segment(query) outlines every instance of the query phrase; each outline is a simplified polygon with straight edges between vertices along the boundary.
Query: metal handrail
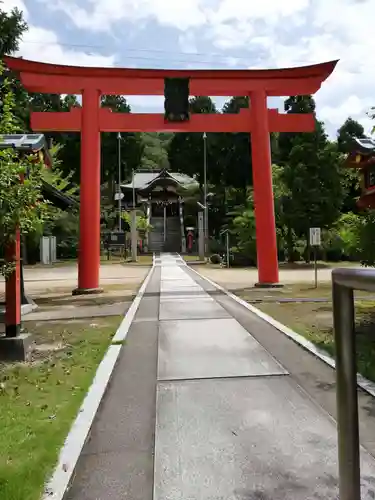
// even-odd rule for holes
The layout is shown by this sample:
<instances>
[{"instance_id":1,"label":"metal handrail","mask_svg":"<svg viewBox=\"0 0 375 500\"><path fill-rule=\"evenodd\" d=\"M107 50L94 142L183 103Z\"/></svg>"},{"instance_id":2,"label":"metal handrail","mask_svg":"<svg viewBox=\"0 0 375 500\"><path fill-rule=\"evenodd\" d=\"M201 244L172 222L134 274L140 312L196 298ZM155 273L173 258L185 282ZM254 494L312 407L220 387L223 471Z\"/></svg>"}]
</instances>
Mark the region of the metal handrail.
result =
<instances>
[{"instance_id":1,"label":"metal handrail","mask_svg":"<svg viewBox=\"0 0 375 500\"><path fill-rule=\"evenodd\" d=\"M369 269L348 269L340 268L332 271L333 318L335 341L336 372L337 422L339 470L339 500L361 500L360 483L360 461L359 436L356 355L354 299L353 290L357 290L375 292L375 270Z\"/></svg>"}]
</instances>

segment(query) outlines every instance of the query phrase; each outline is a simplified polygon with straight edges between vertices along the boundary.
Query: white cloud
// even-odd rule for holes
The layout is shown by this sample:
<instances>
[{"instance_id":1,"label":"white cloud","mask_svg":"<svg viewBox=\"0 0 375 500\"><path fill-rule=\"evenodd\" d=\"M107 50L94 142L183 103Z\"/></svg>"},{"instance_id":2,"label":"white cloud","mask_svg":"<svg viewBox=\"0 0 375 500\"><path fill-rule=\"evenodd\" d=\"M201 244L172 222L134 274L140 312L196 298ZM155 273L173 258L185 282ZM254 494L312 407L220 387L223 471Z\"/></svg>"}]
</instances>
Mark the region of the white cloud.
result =
<instances>
[{"instance_id":1,"label":"white cloud","mask_svg":"<svg viewBox=\"0 0 375 500\"><path fill-rule=\"evenodd\" d=\"M39 0L47 5L51 8L63 11L73 22L78 27L93 31L111 32L113 24L123 21L129 21L136 22L146 19L153 19L163 25L177 27L182 30L190 28L204 25L207 20L205 12L202 8L202 0L186 0L182 1L168 0L91 0L88 9L81 7L78 1L66 0L59 0L53 3L48 0Z\"/></svg>"},{"instance_id":2,"label":"white cloud","mask_svg":"<svg viewBox=\"0 0 375 500\"><path fill-rule=\"evenodd\" d=\"M50 63L84 66L101 66L110 67L114 65L115 59L114 55L109 56L105 56L93 53L73 50L60 45L57 35L53 31L43 28L31 25L20 44L18 55L30 60L40 61Z\"/></svg>"},{"instance_id":3,"label":"white cloud","mask_svg":"<svg viewBox=\"0 0 375 500\"><path fill-rule=\"evenodd\" d=\"M251 20L257 20L262 19L267 23L272 24L279 22L280 18L296 15L307 8L309 4L309 0L290 0L282 2L271 0L265 0L253 2L245 2L242 0L221 0L216 11L213 9L212 14L214 23L222 23L230 21Z\"/></svg>"},{"instance_id":4,"label":"white cloud","mask_svg":"<svg viewBox=\"0 0 375 500\"><path fill-rule=\"evenodd\" d=\"M103 56L95 53L73 50L65 47L60 44L57 34L49 29L29 24L28 30L23 36L17 55L26 59L50 63L54 63L83 66L113 66L115 62L115 56ZM23 19L29 20L29 14L24 0L0 0L0 9L6 12L11 12L15 7L23 12Z\"/></svg>"},{"instance_id":5,"label":"white cloud","mask_svg":"<svg viewBox=\"0 0 375 500\"><path fill-rule=\"evenodd\" d=\"M316 96L318 116L329 123L331 133L340 126L349 115L361 122L369 130L369 120L366 114L369 109L375 102L375 41L372 36L371 15L375 10L375 0L366 0L362 2L346 0L316 0L309 12L309 21L314 29L313 34L299 38L297 43L289 46L283 45L279 40L277 30L272 34L273 45L268 42L263 46L266 50L268 67L274 66L283 67L302 65L336 59L340 59L337 68Z\"/></svg>"},{"instance_id":6,"label":"white cloud","mask_svg":"<svg viewBox=\"0 0 375 500\"><path fill-rule=\"evenodd\" d=\"M331 131L339 127L344 119L350 115L368 125L366 113L371 104L375 104L375 38L373 34L375 0L264 0L258 1L224 0L88 0L84 3L80 0L37 0L48 8L63 11L77 28L93 32L112 33L116 27L122 27L123 22L132 23L137 30L148 21L153 21L164 27L172 27L177 30L180 49L187 54L199 54L203 45L205 52L223 51L222 60L229 68L241 63L237 53L241 50L243 65L246 61L243 57L248 54L253 68L297 66L339 58L341 62L317 95L318 115L328 121ZM115 59L93 54L78 53L74 51L42 46L39 50L28 48L39 59L62 59L70 64L96 64L111 65ZM199 67L203 64L191 57L184 67ZM22 0L5 0L7 4L22 4ZM151 32L149 46L154 49ZM201 59L211 60L209 56Z\"/></svg>"},{"instance_id":7,"label":"white cloud","mask_svg":"<svg viewBox=\"0 0 375 500\"><path fill-rule=\"evenodd\" d=\"M352 110L351 111L351 116L358 116L362 114L365 106L368 110L371 107L372 103L371 101L367 99L361 100L357 95L351 95L344 100L340 106L329 106L331 105L322 106L320 110L320 117L324 120L330 121L334 123L342 124L348 117L348 109ZM368 129L370 127L370 119L368 119L366 124ZM367 121L363 120L365 122Z\"/></svg>"},{"instance_id":8,"label":"white cloud","mask_svg":"<svg viewBox=\"0 0 375 500\"><path fill-rule=\"evenodd\" d=\"M229 56L230 57L226 57L225 60L226 64L231 68L234 68L239 65L240 61L238 58Z\"/></svg>"},{"instance_id":9,"label":"white cloud","mask_svg":"<svg viewBox=\"0 0 375 500\"><path fill-rule=\"evenodd\" d=\"M285 2L280 2L273 0L263 0L259 2L245 2L241 0L186 0L182 1L170 0L110 0L90 0L86 9L82 7L79 0L59 0L53 3L46 0L38 0L44 3L50 8L60 10L70 17L73 23L78 27L93 31L111 31L113 24L123 21L137 21L143 19L153 19L162 25L171 26L183 31L193 27L210 26L215 29L219 27L224 28L225 24L229 22L242 23L247 26L249 22L263 19L269 24L277 24L281 19L291 16L297 16L307 8L310 0L289 0Z\"/></svg>"},{"instance_id":10,"label":"white cloud","mask_svg":"<svg viewBox=\"0 0 375 500\"><path fill-rule=\"evenodd\" d=\"M179 39L179 45L181 49L184 53L191 54L195 54L199 51L197 50L196 37L194 31L189 30L185 32L180 34Z\"/></svg>"},{"instance_id":11,"label":"white cloud","mask_svg":"<svg viewBox=\"0 0 375 500\"><path fill-rule=\"evenodd\" d=\"M164 96L125 96L132 109L137 108L137 112L143 112L164 113Z\"/></svg>"},{"instance_id":12,"label":"white cloud","mask_svg":"<svg viewBox=\"0 0 375 500\"><path fill-rule=\"evenodd\" d=\"M23 0L4 0L0 1L0 7L3 11L8 13L12 11L14 8L18 8L19 10L23 12L23 16L26 20L28 16L28 11L25 4Z\"/></svg>"}]
</instances>

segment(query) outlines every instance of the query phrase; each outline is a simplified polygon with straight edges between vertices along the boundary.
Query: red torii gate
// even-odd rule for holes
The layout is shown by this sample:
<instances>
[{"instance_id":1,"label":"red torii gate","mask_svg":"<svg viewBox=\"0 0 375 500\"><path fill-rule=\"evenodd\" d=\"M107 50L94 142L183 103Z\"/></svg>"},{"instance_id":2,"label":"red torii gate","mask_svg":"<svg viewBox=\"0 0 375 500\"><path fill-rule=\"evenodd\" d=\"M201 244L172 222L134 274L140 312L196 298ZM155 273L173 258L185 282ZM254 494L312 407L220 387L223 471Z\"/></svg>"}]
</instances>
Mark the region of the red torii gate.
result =
<instances>
[{"instance_id":1,"label":"red torii gate","mask_svg":"<svg viewBox=\"0 0 375 500\"><path fill-rule=\"evenodd\" d=\"M5 62L9 68L18 73L25 88L31 92L65 94L82 94L82 108L74 108L67 112L32 112L31 125L34 131L81 131L80 239L79 252L78 285L77 293L88 293L97 291L99 287L100 245L100 132L159 131L184 132L247 132L251 134L254 195L259 285L271 285L279 283L269 132L309 132L314 130L314 116L310 114L279 114L277 110L267 108L267 96L282 96L314 94L335 68L337 61L297 68L266 70L178 70L101 68L68 66L40 63L17 58L5 57ZM251 107L244 109L238 114L192 114L189 121L177 123L166 122L163 114L128 114L114 113L100 106L100 96L108 94L123 95L164 95L164 78L190 78L190 95L233 96L250 96Z\"/></svg>"}]
</instances>

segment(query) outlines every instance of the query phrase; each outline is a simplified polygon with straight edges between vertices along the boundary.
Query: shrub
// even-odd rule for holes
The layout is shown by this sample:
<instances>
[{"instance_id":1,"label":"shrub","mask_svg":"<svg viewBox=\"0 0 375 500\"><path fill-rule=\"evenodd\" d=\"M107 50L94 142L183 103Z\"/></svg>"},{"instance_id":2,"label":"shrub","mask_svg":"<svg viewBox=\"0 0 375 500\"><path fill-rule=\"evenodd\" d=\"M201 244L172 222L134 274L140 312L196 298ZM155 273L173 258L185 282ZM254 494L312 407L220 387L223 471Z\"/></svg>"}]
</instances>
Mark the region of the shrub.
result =
<instances>
[{"instance_id":1,"label":"shrub","mask_svg":"<svg viewBox=\"0 0 375 500\"><path fill-rule=\"evenodd\" d=\"M247 255L242 252L237 250L238 249L233 249L230 254L230 266L233 267L251 267L256 265L256 261L254 257L252 256Z\"/></svg>"},{"instance_id":2,"label":"shrub","mask_svg":"<svg viewBox=\"0 0 375 500\"><path fill-rule=\"evenodd\" d=\"M222 260L220 256L221 255L215 254L213 254L210 258L210 262L213 264L221 264Z\"/></svg>"}]
</instances>

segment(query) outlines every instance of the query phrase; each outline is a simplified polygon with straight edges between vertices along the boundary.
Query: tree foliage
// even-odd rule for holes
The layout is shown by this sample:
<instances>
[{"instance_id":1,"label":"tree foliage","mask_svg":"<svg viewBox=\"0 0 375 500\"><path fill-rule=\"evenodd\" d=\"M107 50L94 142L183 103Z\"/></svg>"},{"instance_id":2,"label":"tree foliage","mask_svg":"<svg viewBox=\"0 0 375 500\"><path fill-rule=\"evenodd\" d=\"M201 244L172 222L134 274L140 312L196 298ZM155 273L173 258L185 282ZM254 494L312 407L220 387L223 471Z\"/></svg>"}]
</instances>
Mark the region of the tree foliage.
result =
<instances>
[{"instance_id":1,"label":"tree foliage","mask_svg":"<svg viewBox=\"0 0 375 500\"><path fill-rule=\"evenodd\" d=\"M240 253L245 255L255 263L256 261L256 249L255 226L255 213L250 199L250 203L244 208L242 212L234 217L231 226L231 235L234 236L236 244L235 247Z\"/></svg>"},{"instance_id":2,"label":"tree foliage","mask_svg":"<svg viewBox=\"0 0 375 500\"><path fill-rule=\"evenodd\" d=\"M136 217L136 227L139 232L147 233L153 229L153 227L149 222L146 216L142 214L137 214ZM124 230L127 232L131 232L131 227L132 217L131 212L127 211L126 211L122 213L121 217L125 224Z\"/></svg>"},{"instance_id":3,"label":"tree foliage","mask_svg":"<svg viewBox=\"0 0 375 500\"><path fill-rule=\"evenodd\" d=\"M41 193L42 179L42 171L44 167L35 155L26 155L18 152L12 148L0 149L0 243L3 248L9 248L18 230L23 234L35 231L37 227L46 220L48 214L47 205ZM15 105L14 95L10 89L10 82L6 78L1 87L2 103L2 114L0 118L0 136L4 134L12 134L18 132L17 124L13 112ZM8 276L14 271L14 256L7 255L7 262L1 266L0 271L4 276ZM0 66L0 76L3 71Z\"/></svg>"},{"instance_id":4,"label":"tree foliage","mask_svg":"<svg viewBox=\"0 0 375 500\"><path fill-rule=\"evenodd\" d=\"M18 8L14 8L9 14L1 9L3 2L0 2L0 35L1 33L0 42L0 56L13 53L17 51L19 47L19 43L22 36L28 29L27 23L24 21L22 13Z\"/></svg>"},{"instance_id":5,"label":"tree foliage","mask_svg":"<svg viewBox=\"0 0 375 500\"><path fill-rule=\"evenodd\" d=\"M141 165L142 169L156 170L161 169L169 169L170 167L168 159L168 151L169 145L173 137L174 137L172 133L159 133L145 133L141 134L141 138L143 145L143 153L141 161Z\"/></svg>"},{"instance_id":6,"label":"tree foliage","mask_svg":"<svg viewBox=\"0 0 375 500\"><path fill-rule=\"evenodd\" d=\"M315 119L315 131L311 133L283 133L278 136L278 156L282 170L279 174L279 179L283 183L282 212L282 221L286 228L286 235L289 258L294 254L293 243L294 237L306 237L307 248L310 245L308 235L310 227L328 228L339 218L345 194L341 164L341 159L336 144L329 141L322 123ZM315 113L315 102L312 96L294 96L285 101L285 110L289 113ZM307 249L306 259L309 259L309 249Z\"/></svg>"},{"instance_id":7,"label":"tree foliage","mask_svg":"<svg viewBox=\"0 0 375 500\"><path fill-rule=\"evenodd\" d=\"M350 153L353 147L353 138L365 138L364 130L363 126L359 123L350 117L349 116L344 123L339 129L337 133L337 138L338 150L342 153L346 154Z\"/></svg>"},{"instance_id":8,"label":"tree foliage","mask_svg":"<svg viewBox=\"0 0 375 500\"><path fill-rule=\"evenodd\" d=\"M204 153L204 149L203 134L199 133L182 133L175 134L170 142L168 150L168 158L171 170L177 172L182 172L192 177L196 177L199 183L203 185ZM215 105L209 97L193 97L189 102L191 114L212 113L217 113ZM211 144L211 139L212 135L208 133L207 144L207 164L212 166L213 158ZM207 170L209 180L211 179L212 169Z\"/></svg>"}]
</instances>

